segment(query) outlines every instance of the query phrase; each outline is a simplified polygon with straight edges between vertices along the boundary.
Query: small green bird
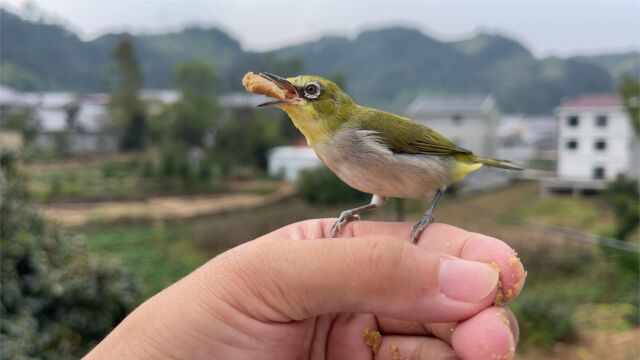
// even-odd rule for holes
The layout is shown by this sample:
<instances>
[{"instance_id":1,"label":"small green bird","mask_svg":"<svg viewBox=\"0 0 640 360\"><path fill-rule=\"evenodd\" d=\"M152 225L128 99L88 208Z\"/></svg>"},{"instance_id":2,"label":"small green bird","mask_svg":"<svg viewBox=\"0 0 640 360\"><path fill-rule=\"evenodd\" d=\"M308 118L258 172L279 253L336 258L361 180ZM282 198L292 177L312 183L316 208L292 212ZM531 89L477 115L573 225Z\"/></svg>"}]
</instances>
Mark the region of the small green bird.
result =
<instances>
[{"instance_id":1,"label":"small green bird","mask_svg":"<svg viewBox=\"0 0 640 360\"><path fill-rule=\"evenodd\" d=\"M336 236L347 222L358 219L360 213L383 205L387 198L432 199L430 206L413 228L412 241L416 243L421 233L433 220L433 212L442 194L448 186L463 179L467 175L485 165L512 170L522 170L522 168L508 161L480 157L465 149L457 146L445 137L432 129L402 116L358 105L333 82L318 76L300 76L286 79L269 73L259 73L261 77L274 84L286 94L285 98L265 103L261 107L275 106L285 111L326 166L348 185L362 192L374 194L370 204L343 211L332 228L332 236Z\"/></svg>"}]
</instances>

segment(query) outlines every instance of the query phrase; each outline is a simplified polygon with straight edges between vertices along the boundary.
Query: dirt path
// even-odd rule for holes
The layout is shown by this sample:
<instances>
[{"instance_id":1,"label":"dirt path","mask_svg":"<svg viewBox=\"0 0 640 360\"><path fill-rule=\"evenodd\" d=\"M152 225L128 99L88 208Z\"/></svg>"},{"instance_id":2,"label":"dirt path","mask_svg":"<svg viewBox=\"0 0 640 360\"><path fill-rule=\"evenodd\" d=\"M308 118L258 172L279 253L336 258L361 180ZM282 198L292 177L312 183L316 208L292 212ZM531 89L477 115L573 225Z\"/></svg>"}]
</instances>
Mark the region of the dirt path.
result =
<instances>
[{"instance_id":1,"label":"dirt path","mask_svg":"<svg viewBox=\"0 0 640 360\"><path fill-rule=\"evenodd\" d=\"M192 196L167 196L153 197L143 201L113 201L51 205L43 208L44 216L66 227L77 227L97 223L109 223L123 221L139 221L160 219L164 220L173 219L185 219L242 209L266 205L292 195L295 191L292 185L283 184L273 193L262 195L245 193Z\"/></svg>"}]
</instances>

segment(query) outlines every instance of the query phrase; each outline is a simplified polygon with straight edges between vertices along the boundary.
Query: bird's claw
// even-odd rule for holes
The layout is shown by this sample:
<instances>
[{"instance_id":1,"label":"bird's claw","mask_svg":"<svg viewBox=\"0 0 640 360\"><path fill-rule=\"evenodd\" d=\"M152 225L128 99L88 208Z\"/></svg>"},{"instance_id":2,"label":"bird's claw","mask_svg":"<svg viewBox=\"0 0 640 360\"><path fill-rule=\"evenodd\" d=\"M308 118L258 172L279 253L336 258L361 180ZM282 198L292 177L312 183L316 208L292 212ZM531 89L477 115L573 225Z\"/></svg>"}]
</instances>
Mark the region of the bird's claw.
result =
<instances>
[{"instance_id":1,"label":"bird's claw","mask_svg":"<svg viewBox=\"0 0 640 360\"><path fill-rule=\"evenodd\" d=\"M331 236L335 238L339 233L345 225L352 221L359 220L360 218L359 214L355 214L350 210L346 210L341 213L337 221L333 225L331 229Z\"/></svg>"},{"instance_id":2,"label":"bird's claw","mask_svg":"<svg viewBox=\"0 0 640 360\"><path fill-rule=\"evenodd\" d=\"M431 213L427 213L422 216L419 221L415 224L414 225L412 229L412 235L411 239L413 244L417 244L421 234L428 225L433 222L434 218L432 214Z\"/></svg>"}]
</instances>

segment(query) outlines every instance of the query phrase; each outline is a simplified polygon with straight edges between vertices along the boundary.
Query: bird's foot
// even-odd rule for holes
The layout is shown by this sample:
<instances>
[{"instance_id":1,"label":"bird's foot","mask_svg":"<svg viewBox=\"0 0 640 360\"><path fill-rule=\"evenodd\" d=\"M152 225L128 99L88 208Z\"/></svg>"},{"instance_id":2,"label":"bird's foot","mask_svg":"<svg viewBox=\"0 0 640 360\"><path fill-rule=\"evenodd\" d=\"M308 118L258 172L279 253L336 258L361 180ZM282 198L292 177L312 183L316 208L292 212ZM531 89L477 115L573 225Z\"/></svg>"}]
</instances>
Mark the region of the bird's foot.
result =
<instances>
[{"instance_id":1,"label":"bird's foot","mask_svg":"<svg viewBox=\"0 0 640 360\"><path fill-rule=\"evenodd\" d=\"M413 244L417 244L421 234L426 227L433 222L434 218L432 214L433 213L425 213L413 227L412 230L412 235L411 239Z\"/></svg>"},{"instance_id":2,"label":"bird's foot","mask_svg":"<svg viewBox=\"0 0 640 360\"><path fill-rule=\"evenodd\" d=\"M354 214L352 210L346 210L341 213L337 221L333 225L331 229L331 236L335 238L340 232L345 225L352 221L359 220L360 218L359 214Z\"/></svg>"}]
</instances>

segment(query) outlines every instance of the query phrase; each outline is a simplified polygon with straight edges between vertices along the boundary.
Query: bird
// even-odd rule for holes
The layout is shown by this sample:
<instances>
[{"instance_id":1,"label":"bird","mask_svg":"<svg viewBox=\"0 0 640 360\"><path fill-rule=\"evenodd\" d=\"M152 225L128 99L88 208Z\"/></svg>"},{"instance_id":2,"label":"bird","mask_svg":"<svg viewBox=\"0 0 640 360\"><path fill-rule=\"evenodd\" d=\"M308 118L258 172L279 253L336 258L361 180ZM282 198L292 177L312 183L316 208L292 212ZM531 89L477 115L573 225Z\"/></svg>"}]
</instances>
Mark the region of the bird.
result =
<instances>
[{"instance_id":1,"label":"bird","mask_svg":"<svg viewBox=\"0 0 640 360\"><path fill-rule=\"evenodd\" d=\"M406 198L430 201L429 206L412 228L411 241L417 243L421 234L434 219L434 212L441 197L447 188L483 166L487 166L511 170L522 170L523 168L509 161L479 156L468 150L458 146L441 134L429 127L405 117L384 111L359 105L335 83L322 77L305 75L285 78L269 73L263 72L258 74L248 73L242 81L249 92L261 93L276 99L257 106L281 108L287 114L323 163L344 182L353 188L372 195L370 203L341 212L331 229L331 236L336 238L347 223L359 219L361 213L380 207L390 198ZM246 85L252 82L253 87Z\"/></svg>"}]
</instances>

